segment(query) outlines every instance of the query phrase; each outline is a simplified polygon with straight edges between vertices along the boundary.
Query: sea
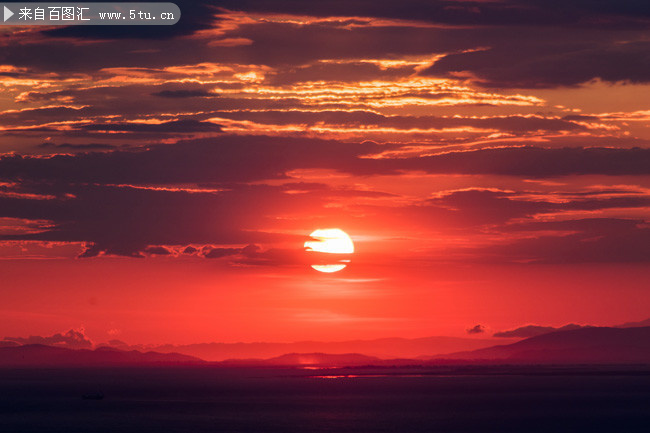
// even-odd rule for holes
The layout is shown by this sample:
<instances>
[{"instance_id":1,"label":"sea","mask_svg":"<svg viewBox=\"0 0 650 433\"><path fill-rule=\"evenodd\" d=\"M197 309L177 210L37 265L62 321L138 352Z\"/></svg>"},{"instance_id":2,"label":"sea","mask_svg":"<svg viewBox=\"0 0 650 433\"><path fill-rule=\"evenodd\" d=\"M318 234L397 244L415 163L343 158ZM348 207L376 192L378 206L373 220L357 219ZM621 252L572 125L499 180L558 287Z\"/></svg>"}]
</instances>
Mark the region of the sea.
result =
<instances>
[{"instance_id":1,"label":"sea","mask_svg":"<svg viewBox=\"0 0 650 433\"><path fill-rule=\"evenodd\" d=\"M180 367L117 368L0 369L0 432L118 433L141 432L195 433L204 432L326 432L335 433L358 432L495 432L534 432L547 433L570 432L650 433L650 375L647 370L548 369L469 371L413 369L337 369Z\"/></svg>"}]
</instances>

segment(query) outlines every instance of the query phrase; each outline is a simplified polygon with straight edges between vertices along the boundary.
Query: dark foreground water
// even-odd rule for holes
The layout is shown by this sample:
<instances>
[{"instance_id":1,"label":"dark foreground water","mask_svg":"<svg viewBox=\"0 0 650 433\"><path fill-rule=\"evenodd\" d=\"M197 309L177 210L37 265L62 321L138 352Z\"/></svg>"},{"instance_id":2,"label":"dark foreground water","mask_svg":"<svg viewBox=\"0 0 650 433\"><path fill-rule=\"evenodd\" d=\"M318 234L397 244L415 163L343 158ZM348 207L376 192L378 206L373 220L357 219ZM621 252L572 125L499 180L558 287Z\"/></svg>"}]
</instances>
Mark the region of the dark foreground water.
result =
<instances>
[{"instance_id":1,"label":"dark foreground water","mask_svg":"<svg viewBox=\"0 0 650 433\"><path fill-rule=\"evenodd\" d=\"M276 369L152 368L148 369L22 370L0 370L0 432L85 432L337 432L541 432L546 433L569 432L650 432L650 377L646 374L510 374L462 375L386 376L317 378L304 376L313 372ZM106 397L99 401L81 399L83 394L102 390ZM336 376L342 373L314 372L312 373Z\"/></svg>"}]
</instances>

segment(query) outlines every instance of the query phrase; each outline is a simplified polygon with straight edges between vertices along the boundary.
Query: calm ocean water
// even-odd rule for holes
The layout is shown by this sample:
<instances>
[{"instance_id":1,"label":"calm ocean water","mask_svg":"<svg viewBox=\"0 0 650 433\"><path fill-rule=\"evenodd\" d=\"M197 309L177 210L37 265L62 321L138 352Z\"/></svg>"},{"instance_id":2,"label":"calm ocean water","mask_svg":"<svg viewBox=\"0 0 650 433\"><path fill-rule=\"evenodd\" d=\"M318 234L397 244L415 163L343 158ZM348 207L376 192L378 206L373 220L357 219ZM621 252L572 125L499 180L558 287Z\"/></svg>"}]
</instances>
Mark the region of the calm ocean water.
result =
<instances>
[{"instance_id":1,"label":"calm ocean water","mask_svg":"<svg viewBox=\"0 0 650 433\"><path fill-rule=\"evenodd\" d=\"M541 432L545 433L568 432L650 432L650 375L537 375L385 376L314 378L299 370L262 369L155 368L151 369L116 369L0 370L0 432L84 432L337 432ZM98 401L81 399L83 393L104 392L105 398Z\"/></svg>"}]
</instances>

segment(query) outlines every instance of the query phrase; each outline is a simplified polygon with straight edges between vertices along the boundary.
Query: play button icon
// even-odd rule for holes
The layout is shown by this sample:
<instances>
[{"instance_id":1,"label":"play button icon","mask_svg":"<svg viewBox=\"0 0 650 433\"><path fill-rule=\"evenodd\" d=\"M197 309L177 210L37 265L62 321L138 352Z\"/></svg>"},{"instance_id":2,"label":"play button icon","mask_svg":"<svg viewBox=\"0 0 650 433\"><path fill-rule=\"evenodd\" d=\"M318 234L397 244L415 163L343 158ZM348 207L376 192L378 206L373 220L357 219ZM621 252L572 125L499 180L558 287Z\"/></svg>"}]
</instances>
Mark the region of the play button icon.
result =
<instances>
[{"instance_id":1,"label":"play button icon","mask_svg":"<svg viewBox=\"0 0 650 433\"><path fill-rule=\"evenodd\" d=\"M4 7L4 22L5 22L11 17L15 14L9 9L5 6Z\"/></svg>"}]
</instances>

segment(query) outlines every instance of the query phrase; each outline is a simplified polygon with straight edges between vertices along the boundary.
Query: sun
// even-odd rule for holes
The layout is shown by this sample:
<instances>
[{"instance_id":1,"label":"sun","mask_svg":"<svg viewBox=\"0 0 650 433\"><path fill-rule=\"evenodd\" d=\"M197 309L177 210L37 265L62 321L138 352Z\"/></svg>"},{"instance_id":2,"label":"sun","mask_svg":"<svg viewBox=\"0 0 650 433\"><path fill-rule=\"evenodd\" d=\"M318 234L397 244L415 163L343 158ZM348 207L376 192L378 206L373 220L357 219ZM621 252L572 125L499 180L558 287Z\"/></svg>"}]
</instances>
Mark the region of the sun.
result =
<instances>
[{"instance_id":1,"label":"sun","mask_svg":"<svg viewBox=\"0 0 650 433\"><path fill-rule=\"evenodd\" d=\"M342 230L337 228L329 228L327 229L318 229L313 231L310 236L313 240L306 241L304 244L306 251L333 254L350 254L354 253L354 245L349 235ZM320 272L329 273L337 272L348 266L344 263L349 263L349 260L342 260L331 260L339 263L317 264L313 264L312 268Z\"/></svg>"}]
</instances>

